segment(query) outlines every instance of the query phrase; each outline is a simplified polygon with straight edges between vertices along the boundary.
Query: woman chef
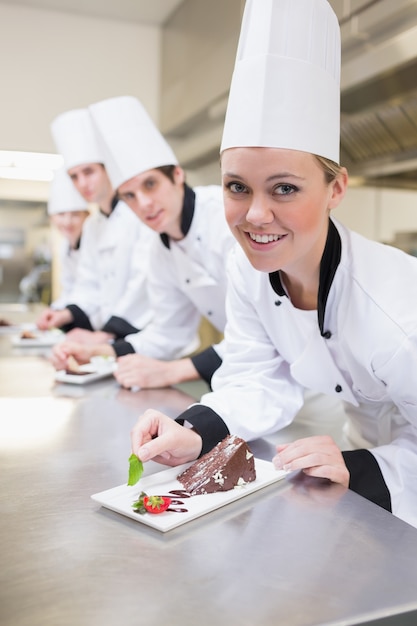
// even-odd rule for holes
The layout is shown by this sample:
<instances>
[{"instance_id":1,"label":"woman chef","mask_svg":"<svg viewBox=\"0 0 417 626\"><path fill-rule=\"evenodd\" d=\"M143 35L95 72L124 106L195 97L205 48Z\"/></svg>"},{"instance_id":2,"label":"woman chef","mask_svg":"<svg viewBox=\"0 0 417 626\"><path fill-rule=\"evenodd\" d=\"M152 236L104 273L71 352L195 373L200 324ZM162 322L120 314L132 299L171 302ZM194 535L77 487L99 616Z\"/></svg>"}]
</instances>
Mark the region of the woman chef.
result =
<instances>
[{"instance_id":1,"label":"woman chef","mask_svg":"<svg viewBox=\"0 0 417 626\"><path fill-rule=\"evenodd\" d=\"M221 186L190 188L185 182L185 175L170 147L166 142L139 101L129 95L102 101L90 106L90 111L104 150L106 169L119 196L145 225L154 231L149 274L149 293L154 316L152 321L141 333L131 334L111 345L78 346L72 343L62 343L54 349L55 366L61 367L70 353L81 361L87 360L94 354L115 354L120 357L115 377L124 387L163 387L187 380L202 378L208 382L221 361L221 343L209 348L190 358L179 358L191 352L202 316L206 317L218 331L223 332L225 323L225 302L226 282L225 261L234 240L225 220Z\"/></svg>"},{"instance_id":2,"label":"woman chef","mask_svg":"<svg viewBox=\"0 0 417 626\"><path fill-rule=\"evenodd\" d=\"M65 167L56 171L50 187L47 209L51 224L62 235L62 242L60 258L60 296L52 302L51 309L60 310L68 302L76 279L76 274L80 251L80 245L83 225L89 214L89 206L75 188L65 169Z\"/></svg>"},{"instance_id":3,"label":"woman chef","mask_svg":"<svg viewBox=\"0 0 417 626\"><path fill-rule=\"evenodd\" d=\"M104 166L102 153L97 141L88 109L76 109L59 115L53 122L51 128L58 151L63 155L65 167L76 188L86 201L97 203L100 209L88 219L84 227L77 278L71 297L60 311L46 311L37 324L40 328L63 327L74 341L93 343L116 339L139 330L150 321L151 317L146 285L148 266L149 239L147 230L124 203L115 201L115 194Z\"/></svg>"},{"instance_id":4,"label":"woman chef","mask_svg":"<svg viewBox=\"0 0 417 626\"><path fill-rule=\"evenodd\" d=\"M230 263L230 289L227 303L226 348L223 362L213 379L213 390L177 419L181 425L154 410L145 411L132 432L132 450L143 460L153 459L172 466L195 459L231 431L248 440L271 433L290 423L301 405L304 388L335 395L344 401L354 450L341 453L330 437L310 437L277 447L274 465L342 483L417 527L417 387L413 382L417 369L417 260L398 250L363 238L329 217L342 199L347 185L347 172L337 164L339 145L339 92L340 40L338 22L327 0L247 0L228 106L221 151L221 164L227 221L239 244Z\"/></svg>"}]
</instances>

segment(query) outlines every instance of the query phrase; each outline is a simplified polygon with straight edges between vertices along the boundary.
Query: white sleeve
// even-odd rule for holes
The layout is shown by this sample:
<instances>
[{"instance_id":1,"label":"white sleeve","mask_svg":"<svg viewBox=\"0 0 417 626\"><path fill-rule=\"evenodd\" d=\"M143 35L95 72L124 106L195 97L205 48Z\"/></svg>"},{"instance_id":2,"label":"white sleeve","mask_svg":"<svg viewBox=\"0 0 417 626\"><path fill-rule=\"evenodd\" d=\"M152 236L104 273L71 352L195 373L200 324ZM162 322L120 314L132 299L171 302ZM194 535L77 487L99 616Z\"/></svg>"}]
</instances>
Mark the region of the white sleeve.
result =
<instances>
[{"instance_id":1,"label":"white sleeve","mask_svg":"<svg viewBox=\"0 0 417 626\"><path fill-rule=\"evenodd\" d=\"M60 290L59 295L51 304L51 308L57 310L64 309L66 305L71 303L71 295L76 279L76 275L79 256L79 250L70 250L69 245L67 241L63 241L60 251Z\"/></svg>"},{"instance_id":2,"label":"white sleeve","mask_svg":"<svg viewBox=\"0 0 417 626\"><path fill-rule=\"evenodd\" d=\"M236 248L230 256L228 269L229 279L226 306L227 320L223 350L223 362L212 378L213 392L203 395L200 403L208 406L221 416L230 432L237 434L248 441L274 432L289 424L303 404L303 389L291 376L288 365L277 352L251 303L250 278L240 269L237 257L241 252Z\"/></svg>"},{"instance_id":3,"label":"white sleeve","mask_svg":"<svg viewBox=\"0 0 417 626\"><path fill-rule=\"evenodd\" d=\"M392 420L390 428L391 442L384 445L374 447L369 450L375 457L380 467L391 496L392 508L393 513L417 527L417 387L412 382L412 372L417 372L417 335L415 334L404 339L393 358L383 364L375 373L385 383L387 392L401 414L397 418Z\"/></svg>"},{"instance_id":4,"label":"white sleeve","mask_svg":"<svg viewBox=\"0 0 417 626\"><path fill-rule=\"evenodd\" d=\"M128 254L131 261L130 266L125 277L125 287L121 296L115 303L110 314L125 320L138 329L144 328L150 321L152 317L148 285L148 279L151 263L150 252L152 240L154 239L155 233L149 229L136 218L137 222L135 224L131 234L132 242L130 245L127 237L125 254Z\"/></svg>"},{"instance_id":5,"label":"white sleeve","mask_svg":"<svg viewBox=\"0 0 417 626\"><path fill-rule=\"evenodd\" d=\"M100 292L99 271L100 265L97 253L96 238L96 216L92 215L84 222L78 260L76 279L67 304L75 304L81 309L90 317L98 312L100 304Z\"/></svg>"},{"instance_id":6,"label":"white sleeve","mask_svg":"<svg viewBox=\"0 0 417 626\"><path fill-rule=\"evenodd\" d=\"M178 358L184 354L184 349L195 342L200 322L201 315L195 306L179 286L176 267L172 262L171 254L158 239L154 241L151 251L151 266L149 270L148 284L151 307L153 312L153 318L142 332L126 336L125 340L131 344L137 353L159 359L168 360Z\"/></svg>"}]
</instances>

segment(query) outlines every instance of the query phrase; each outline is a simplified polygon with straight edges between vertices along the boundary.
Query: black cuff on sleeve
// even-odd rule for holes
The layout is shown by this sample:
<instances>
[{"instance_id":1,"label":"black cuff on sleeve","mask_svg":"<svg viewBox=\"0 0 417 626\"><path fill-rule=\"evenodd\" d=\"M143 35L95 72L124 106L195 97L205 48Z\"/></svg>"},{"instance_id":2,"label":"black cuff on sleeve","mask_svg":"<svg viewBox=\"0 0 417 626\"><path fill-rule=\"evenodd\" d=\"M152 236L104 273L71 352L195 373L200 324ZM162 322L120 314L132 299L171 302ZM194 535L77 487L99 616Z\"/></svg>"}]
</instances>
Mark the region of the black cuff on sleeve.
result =
<instances>
[{"instance_id":1,"label":"black cuff on sleeve","mask_svg":"<svg viewBox=\"0 0 417 626\"><path fill-rule=\"evenodd\" d=\"M200 455L201 456L213 448L219 442L229 434L229 430L220 416L210 408L201 404L197 404L190 407L178 417L174 420L182 425L186 419L194 428L202 438L203 443Z\"/></svg>"},{"instance_id":2,"label":"black cuff on sleeve","mask_svg":"<svg viewBox=\"0 0 417 626\"><path fill-rule=\"evenodd\" d=\"M349 488L359 494L392 513L391 502L391 496L376 459L369 450L364 449L341 452L350 474Z\"/></svg>"},{"instance_id":3,"label":"black cuff on sleeve","mask_svg":"<svg viewBox=\"0 0 417 626\"><path fill-rule=\"evenodd\" d=\"M135 351L132 345L128 342L123 339L117 339L112 345L117 357L123 356L127 354L134 353Z\"/></svg>"},{"instance_id":4,"label":"black cuff on sleeve","mask_svg":"<svg viewBox=\"0 0 417 626\"><path fill-rule=\"evenodd\" d=\"M66 307L71 313L73 317L73 321L61 327L61 331L67 332L75 328L80 328L92 331L94 330L92 326L89 318L84 312L81 308L74 304L71 304Z\"/></svg>"},{"instance_id":5,"label":"black cuff on sleeve","mask_svg":"<svg viewBox=\"0 0 417 626\"><path fill-rule=\"evenodd\" d=\"M139 332L139 329L138 329L122 318L115 316L111 316L102 328L101 330L114 335L116 339L124 338L127 334L133 334Z\"/></svg>"},{"instance_id":6,"label":"black cuff on sleeve","mask_svg":"<svg viewBox=\"0 0 417 626\"><path fill-rule=\"evenodd\" d=\"M221 365L222 361L218 354L213 347L210 347L190 358L193 364L200 376L206 383L211 384L211 379L214 373Z\"/></svg>"}]
</instances>

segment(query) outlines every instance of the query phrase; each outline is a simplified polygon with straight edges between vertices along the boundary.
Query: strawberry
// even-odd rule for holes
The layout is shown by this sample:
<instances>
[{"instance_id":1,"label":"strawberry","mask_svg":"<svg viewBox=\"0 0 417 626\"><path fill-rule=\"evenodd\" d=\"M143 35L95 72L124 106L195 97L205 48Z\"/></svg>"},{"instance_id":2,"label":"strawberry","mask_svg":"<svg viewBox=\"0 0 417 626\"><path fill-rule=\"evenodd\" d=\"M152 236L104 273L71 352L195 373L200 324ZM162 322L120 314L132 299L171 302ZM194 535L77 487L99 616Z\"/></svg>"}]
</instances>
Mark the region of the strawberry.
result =
<instances>
[{"instance_id":1,"label":"strawberry","mask_svg":"<svg viewBox=\"0 0 417 626\"><path fill-rule=\"evenodd\" d=\"M145 496L143 499L143 505L146 511L153 514L158 514L163 512L167 510L171 503L171 498L164 496L153 495L149 496Z\"/></svg>"}]
</instances>

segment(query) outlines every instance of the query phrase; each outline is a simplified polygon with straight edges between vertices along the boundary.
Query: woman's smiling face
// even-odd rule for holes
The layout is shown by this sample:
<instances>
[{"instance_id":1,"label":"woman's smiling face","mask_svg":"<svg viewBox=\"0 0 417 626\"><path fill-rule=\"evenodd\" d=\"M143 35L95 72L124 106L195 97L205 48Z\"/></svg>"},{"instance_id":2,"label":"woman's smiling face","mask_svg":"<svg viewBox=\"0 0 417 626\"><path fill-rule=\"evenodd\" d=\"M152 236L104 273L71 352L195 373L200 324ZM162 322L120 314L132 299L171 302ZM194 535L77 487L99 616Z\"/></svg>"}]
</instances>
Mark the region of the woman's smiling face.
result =
<instances>
[{"instance_id":1,"label":"woman's smiling face","mask_svg":"<svg viewBox=\"0 0 417 626\"><path fill-rule=\"evenodd\" d=\"M223 152L221 162L226 219L232 232L253 266L260 271L269 272L281 270L301 281L305 271L309 274L319 266L327 235L329 212L342 200L347 184L347 175L345 170L330 183L326 182L324 171L315 157L308 153L285 149L249 147L228 149Z\"/></svg>"}]
</instances>

